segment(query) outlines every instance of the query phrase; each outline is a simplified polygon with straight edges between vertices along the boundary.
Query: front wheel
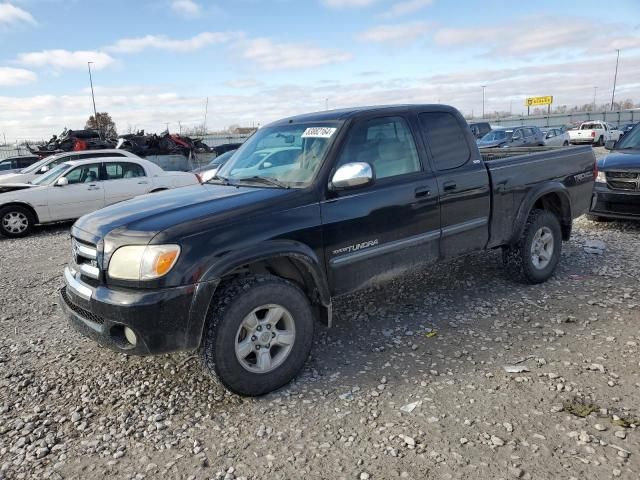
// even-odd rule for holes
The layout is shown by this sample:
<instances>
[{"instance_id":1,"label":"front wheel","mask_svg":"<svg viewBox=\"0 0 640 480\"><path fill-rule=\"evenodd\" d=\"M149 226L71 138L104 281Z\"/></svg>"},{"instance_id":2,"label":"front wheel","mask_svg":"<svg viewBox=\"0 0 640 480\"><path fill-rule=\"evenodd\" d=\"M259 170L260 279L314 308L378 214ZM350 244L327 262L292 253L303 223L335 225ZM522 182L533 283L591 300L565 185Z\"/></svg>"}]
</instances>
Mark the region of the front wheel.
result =
<instances>
[{"instance_id":1,"label":"front wheel","mask_svg":"<svg viewBox=\"0 0 640 480\"><path fill-rule=\"evenodd\" d=\"M302 369L311 349L313 338L314 322L311 306L305 294L294 284L281 278L273 276L244 276L235 279L220 287L220 291L216 293L209 315L200 352L206 370L217 377L226 388L241 395L256 396L268 393L290 382Z\"/></svg>"},{"instance_id":2,"label":"front wheel","mask_svg":"<svg viewBox=\"0 0 640 480\"><path fill-rule=\"evenodd\" d=\"M559 220L555 214L545 210L533 210L530 214L520 240L514 245L503 249L503 260L509 274L524 283L535 284L544 282L552 276L560 259L562 244L562 234Z\"/></svg>"},{"instance_id":3,"label":"front wheel","mask_svg":"<svg viewBox=\"0 0 640 480\"><path fill-rule=\"evenodd\" d=\"M27 208L18 205L14 206L10 206L0 209L0 233L9 238L17 238L27 236L32 230L35 223L35 219L33 213Z\"/></svg>"}]
</instances>

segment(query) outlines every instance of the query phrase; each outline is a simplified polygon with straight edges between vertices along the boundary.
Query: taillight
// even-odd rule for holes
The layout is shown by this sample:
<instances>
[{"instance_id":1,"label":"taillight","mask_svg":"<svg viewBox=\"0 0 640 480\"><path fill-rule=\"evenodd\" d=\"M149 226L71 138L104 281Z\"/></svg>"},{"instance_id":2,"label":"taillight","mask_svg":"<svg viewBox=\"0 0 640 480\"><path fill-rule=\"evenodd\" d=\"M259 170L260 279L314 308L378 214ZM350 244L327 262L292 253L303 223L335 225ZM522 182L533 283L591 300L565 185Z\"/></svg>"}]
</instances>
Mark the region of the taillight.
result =
<instances>
[{"instance_id":1,"label":"taillight","mask_svg":"<svg viewBox=\"0 0 640 480\"><path fill-rule=\"evenodd\" d=\"M591 137L595 137L596 136L596 132L594 131L591 132Z\"/></svg>"}]
</instances>

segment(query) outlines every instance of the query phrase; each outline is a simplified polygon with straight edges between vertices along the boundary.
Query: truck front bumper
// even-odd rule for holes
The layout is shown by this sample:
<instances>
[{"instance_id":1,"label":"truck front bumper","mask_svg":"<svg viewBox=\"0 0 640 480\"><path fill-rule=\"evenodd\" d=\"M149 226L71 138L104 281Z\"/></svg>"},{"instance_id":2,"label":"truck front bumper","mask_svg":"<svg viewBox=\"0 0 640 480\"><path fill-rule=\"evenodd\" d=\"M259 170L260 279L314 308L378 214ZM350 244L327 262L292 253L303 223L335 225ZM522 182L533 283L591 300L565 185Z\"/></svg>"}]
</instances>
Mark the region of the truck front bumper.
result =
<instances>
[{"instance_id":1,"label":"truck front bumper","mask_svg":"<svg viewBox=\"0 0 640 480\"><path fill-rule=\"evenodd\" d=\"M155 290L112 288L101 286L93 287L82 281L78 273L68 267L65 270L65 285L60 291L60 304L74 328L100 344L118 352L137 355L146 355L198 349L210 301L218 282L212 282Z\"/></svg>"},{"instance_id":2,"label":"truck front bumper","mask_svg":"<svg viewBox=\"0 0 640 480\"><path fill-rule=\"evenodd\" d=\"M589 213L595 216L610 218L640 220L640 192L613 190L604 185L596 183L593 194L590 212Z\"/></svg>"}]
</instances>

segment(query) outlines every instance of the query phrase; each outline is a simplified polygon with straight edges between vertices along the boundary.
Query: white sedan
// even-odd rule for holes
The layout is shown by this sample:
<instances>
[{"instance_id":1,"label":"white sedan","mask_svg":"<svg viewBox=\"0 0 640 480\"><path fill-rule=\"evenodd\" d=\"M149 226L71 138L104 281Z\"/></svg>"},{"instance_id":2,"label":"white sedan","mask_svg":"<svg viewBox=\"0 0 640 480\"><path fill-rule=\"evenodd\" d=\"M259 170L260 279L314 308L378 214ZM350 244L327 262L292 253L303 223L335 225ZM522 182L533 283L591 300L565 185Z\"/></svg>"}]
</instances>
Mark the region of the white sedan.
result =
<instances>
[{"instance_id":1,"label":"white sedan","mask_svg":"<svg viewBox=\"0 0 640 480\"><path fill-rule=\"evenodd\" d=\"M110 157L66 162L60 164L30 184L0 184L0 233L8 237L23 237L30 233L34 225L76 219L83 215L121 201L127 200L139 195L175 188L198 184L198 179L194 174L183 172L166 172L156 165L143 159Z\"/></svg>"}]
</instances>

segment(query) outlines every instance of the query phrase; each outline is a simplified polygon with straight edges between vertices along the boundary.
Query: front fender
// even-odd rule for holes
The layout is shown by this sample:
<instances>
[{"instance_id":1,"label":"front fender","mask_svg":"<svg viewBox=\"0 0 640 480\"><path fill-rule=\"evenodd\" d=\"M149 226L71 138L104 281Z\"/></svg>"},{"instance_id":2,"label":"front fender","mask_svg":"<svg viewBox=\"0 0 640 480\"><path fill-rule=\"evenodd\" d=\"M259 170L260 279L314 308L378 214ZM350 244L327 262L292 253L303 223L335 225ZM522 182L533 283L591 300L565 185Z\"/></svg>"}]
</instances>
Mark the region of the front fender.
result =
<instances>
[{"instance_id":1,"label":"front fender","mask_svg":"<svg viewBox=\"0 0 640 480\"><path fill-rule=\"evenodd\" d=\"M295 260L304 267L313 280L318 291L319 298L323 305L329 305L331 300L326 276L322 262L311 248L300 242L292 240L269 240L244 249L233 251L219 259L204 272L200 281L205 282L219 280L226 274L246 264L253 263L276 257L288 257Z\"/></svg>"}]
</instances>

